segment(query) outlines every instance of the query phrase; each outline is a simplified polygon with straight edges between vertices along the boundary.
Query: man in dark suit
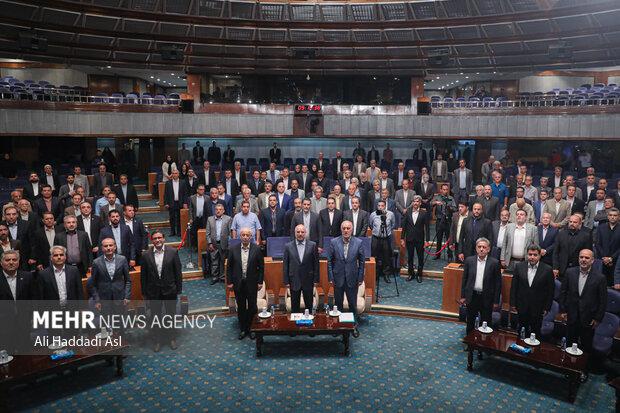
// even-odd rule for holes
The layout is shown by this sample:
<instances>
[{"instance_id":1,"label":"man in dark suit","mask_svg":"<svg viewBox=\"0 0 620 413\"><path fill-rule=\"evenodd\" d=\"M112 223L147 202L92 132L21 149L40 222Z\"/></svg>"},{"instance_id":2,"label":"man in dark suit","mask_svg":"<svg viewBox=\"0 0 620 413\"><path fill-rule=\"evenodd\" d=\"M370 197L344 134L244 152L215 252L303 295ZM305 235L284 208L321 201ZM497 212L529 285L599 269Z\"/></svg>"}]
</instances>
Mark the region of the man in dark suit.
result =
<instances>
[{"instance_id":1,"label":"man in dark suit","mask_svg":"<svg viewBox=\"0 0 620 413\"><path fill-rule=\"evenodd\" d=\"M94 175L93 179L94 187L94 195L97 196L101 195L104 187L108 186L112 187L114 183L113 177L111 173L106 172L106 165L101 164L103 165L99 165L99 173Z\"/></svg>"},{"instance_id":2,"label":"man in dark suit","mask_svg":"<svg viewBox=\"0 0 620 413\"><path fill-rule=\"evenodd\" d=\"M380 163L379 153L377 149L376 151L375 145L371 145L371 149L368 151L366 159L369 165L372 160L374 160L378 166ZM374 178L377 179L377 177Z\"/></svg>"},{"instance_id":3,"label":"man in dark suit","mask_svg":"<svg viewBox=\"0 0 620 413\"><path fill-rule=\"evenodd\" d=\"M247 179L246 174L239 161L234 162L234 169L232 170L232 174L233 180L234 178L237 183L237 184L240 189L242 185L247 184Z\"/></svg>"},{"instance_id":4,"label":"man in dark suit","mask_svg":"<svg viewBox=\"0 0 620 413\"><path fill-rule=\"evenodd\" d=\"M116 254L116 246L113 238L105 238L102 242L103 255L96 258L93 263L90 281L90 292L95 302L94 307L102 314L108 315L113 314L123 314L131 298L131 279L127 260L121 255ZM113 273L109 272L107 263L113 263Z\"/></svg>"},{"instance_id":5,"label":"man in dark suit","mask_svg":"<svg viewBox=\"0 0 620 413\"><path fill-rule=\"evenodd\" d=\"M430 201L433 199L435 191L434 185L429 182L429 178L428 174L423 174L420 182L416 184L414 182L414 191L422 197L422 207L428 210L430 205ZM443 186L441 184L440 193Z\"/></svg>"},{"instance_id":6,"label":"man in dark suit","mask_svg":"<svg viewBox=\"0 0 620 413\"><path fill-rule=\"evenodd\" d=\"M326 172L329 167L329 160L324 158L324 154L323 152L319 152L318 157L318 159L314 160L313 164L317 166L317 170L322 170L320 171Z\"/></svg>"},{"instance_id":7,"label":"man in dark suit","mask_svg":"<svg viewBox=\"0 0 620 413\"><path fill-rule=\"evenodd\" d=\"M219 165L221 161L221 152L220 148L216 146L216 142L214 139L212 142L212 146L208 148L207 155L207 159L211 164L215 165Z\"/></svg>"},{"instance_id":8,"label":"man in dark suit","mask_svg":"<svg viewBox=\"0 0 620 413\"><path fill-rule=\"evenodd\" d=\"M177 295L182 293L182 269L177 249L164 245L165 239L162 231L155 231L152 235L153 248L149 249L142 255L141 266L141 280L142 294L145 299L149 300L151 312L151 320L155 317L162 317L162 309L165 308L166 315L176 315L176 309ZM163 330L159 329L152 330L155 343L154 351L158 352L161 347L161 342L168 337L171 350L175 350L177 346L172 329Z\"/></svg>"},{"instance_id":9,"label":"man in dark suit","mask_svg":"<svg viewBox=\"0 0 620 413\"><path fill-rule=\"evenodd\" d=\"M83 202L80 206L81 215L77 217L77 229L86 233L92 246L92 255L96 254L99 249L99 234L102 227L100 217L92 215L92 208L91 204L87 202Z\"/></svg>"},{"instance_id":10,"label":"man in dark suit","mask_svg":"<svg viewBox=\"0 0 620 413\"><path fill-rule=\"evenodd\" d=\"M114 191L122 206L123 205L133 205L136 211L139 209L139 202L138 198L137 193L134 186L130 183L126 174L122 174L119 179L120 183L114 186Z\"/></svg>"},{"instance_id":11,"label":"man in dark suit","mask_svg":"<svg viewBox=\"0 0 620 413\"><path fill-rule=\"evenodd\" d=\"M122 211L123 205L118 202L116 192L110 191L106 194L107 203L101 206L100 211L100 218L103 226L109 226L109 212L112 210Z\"/></svg>"},{"instance_id":12,"label":"man in dark suit","mask_svg":"<svg viewBox=\"0 0 620 413\"><path fill-rule=\"evenodd\" d=\"M17 349L25 350L29 344L30 322L32 315L32 311L28 308L20 308L19 312L14 305L14 301L22 301L37 300L40 296L38 286L31 272L18 270L20 262L19 252L12 250L2 251L0 258L0 263L3 273L0 279L0 300L3 304L2 308L3 316L0 320L0 327L4 333L0 335L0 348L6 350L10 353ZM7 334L8 331L16 332L16 334Z\"/></svg>"},{"instance_id":13,"label":"man in dark suit","mask_svg":"<svg viewBox=\"0 0 620 413\"><path fill-rule=\"evenodd\" d=\"M261 243L266 246L267 238L272 237L277 237L286 236L287 234L285 226L286 216L286 211L278 206L278 202L277 195L273 194L269 196L269 206L261 210L259 220L262 228L261 233Z\"/></svg>"},{"instance_id":14,"label":"man in dark suit","mask_svg":"<svg viewBox=\"0 0 620 413\"><path fill-rule=\"evenodd\" d=\"M257 292L262 286L264 279L264 258L259 246L250 242L252 238L252 230L246 227L241 229L240 233L241 243L231 246L228 258L226 280L228 288L234 290L237 307L239 326L241 331L238 337L241 341L248 334L255 314L257 314ZM246 263L245 267L243 264L244 260ZM243 259L244 254L247 258Z\"/></svg>"},{"instance_id":15,"label":"man in dark suit","mask_svg":"<svg viewBox=\"0 0 620 413\"><path fill-rule=\"evenodd\" d=\"M340 175L343 171L343 167L345 162L340 151L338 151L335 158L333 158L331 163L332 165L332 177L335 181L336 180L340 179Z\"/></svg>"},{"instance_id":16,"label":"man in dark suit","mask_svg":"<svg viewBox=\"0 0 620 413\"><path fill-rule=\"evenodd\" d=\"M476 255L476 251L474 245L479 238L485 238L489 240L489 248L492 244L492 226L490 221L482 216L482 205L476 201L472 208L472 215L463 222L457 251L458 257L461 262L464 262L465 258Z\"/></svg>"},{"instance_id":17,"label":"man in dark suit","mask_svg":"<svg viewBox=\"0 0 620 413\"><path fill-rule=\"evenodd\" d=\"M200 141L196 141L196 144L192 151L193 158L195 164L199 164L203 162L204 160L204 148L200 145Z\"/></svg>"},{"instance_id":18,"label":"man in dark suit","mask_svg":"<svg viewBox=\"0 0 620 413\"><path fill-rule=\"evenodd\" d=\"M260 178L260 171L258 170L254 170L252 174L252 178L248 180L247 184L251 191L254 196L257 197L260 193L264 192L264 186L265 182L261 179Z\"/></svg>"},{"instance_id":19,"label":"man in dark suit","mask_svg":"<svg viewBox=\"0 0 620 413\"><path fill-rule=\"evenodd\" d=\"M36 210L39 216L42 216L43 212L48 211L53 213L55 218L56 222L60 222L64 214L64 209L60 200L56 197L52 196L52 190L51 186L47 185L42 185L41 190L41 197L35 201L33 206Z\"/></svg>"},{"instance_id":20,"label":"man in dark suit","mask_svg":"<svg viewBox=\"0 0 620 413\"><path fill-rule=\"evenodd\" d=\"M319 215L311 211L311 201L309 198L305 198L302 202L302 212L296 213L292 221L290 230L291 240L295 239L295 228L300 224L305 226L306 230L305 234L308 239L316 243L318 247L319 253L322 253L323 245L323 237Z\"/></svg>"},{"instance_id":21,"label":"man in dark suit","mask_svg":"<svg viewBox=\"0 0 620 413\"><path fill-rule=\"evenodd\" d=\"M231 147L230 145L227 145L227 149L224 151L223 156L223 165L224 167L228 166L228 167L233 164L235 157L235 152Z\"/></svg>"},{"instance_id":22,"label":"man in dark suit","mask_svg":"<svg viewBox=\"0 0 620 413\"><path fill-rule=\"evenodd\" d=\"M477 197L475 202L479 202L482 204L484 217L492 221L498 220L499 218L502 205L497 197L492 196L492 189L490 185L484 185L484 193L482 197Z\"/></svg>"},{"instance_id":23,"label":"man in dark suit","mask_svg":"<svg viewBox=\"0 0 620 413\"><path fill-rule=\"evenodd\" d=\"M321 230L322 236L337 237L341 235L341 229L340 229L343 218L343 214L340 210L336 209L336 201L332 198L327 198L327 208L320 211L319 215L321 223Z\"/></svg>"},{"instance_id":24,"label":"man in dark suit","mask_svg":"<svg viewBox=\"0 0 620 413\"><path fill-rule=\"evenodd\" d=\"M30 269L26 262L27 254L28 250L22 246L21 241L10 238L9 227L5 221L0 221L0 251L9 250L17 250L20 254L20 269L26 270Z\"/></svg>"},{"instance_id":25,"label":"man in dark suit","mask_svg":"<svg viewBox=\"0 0 620 413\"><path fill-rule=\"evenodd\" d=\"M318 285L320 278L319 255L316 243L306 239L306 230L304 226L300 224L295 227L295 239L285 245L283 260L283 281L286 288L290 288L291 300L291 313L300 313L300 297L303 292L304 307L311 311L317 303L313 303L313 289Z\"/></svg>"},{"instance_id":26,"label":"man in dark suit","mask_svg":"<svg viewBox=\"0 0 620 413\"><path fill-rule=\"evenodd\" d=\"M135 250L135 262L138 263L141 261L141 256L148 248L148 244L149 238L143 222L141 219L135 216L135 208L131 205L125 205L123 208L123 216L121 219L121 224L129 228L133 236L133 242Z\"/></svg>"},{"instance_id":27,"label":"man in dark suit","mask_svg":"<svg viewBox=\"0 0 620 413\"><path fill-rule=\"evenodd\" d=\"M60 182L57 173L53 171L52 166L48 164L44 165L44 170L41 178L42 184L46 184L51 186L53 195L54 196L58 197L60 188Z\"/></svg>"},{"instance_id":28,"label":"man in dark suit","mask_svg":"<svg viewBox=\"0 0 620 413\"><path fill-rule=\"evenodd\" d=\"M489 325L492 320L492 312L499 308L499 299L502 287L502 283L501 266L499 260L489 256L490 246L489 240L485 238L479 238L475 244L476 255L469 256L465 259L462 283L460 304L466 307L467 326L466 329L467 333L471 332L475 326L475 320L480 312L480 325L485 320Z\"/></svg>"},{"instance_id":29,"label":"man in dark suit","mask_svg":"<svg viewBox=\"0 0 620 413\"><path fill-rule=\"evenodd\" d=\"M563 279L565 273L568 268L577 267L579 264L579 252L584 249L592 249L592 235L590 231L585 231L582 227L582 217L577 214L569 216L568 223L568 229L560 232L557 237L553 250L553 271L556 278Z\"/></svg>"},{"instance_id":30,"label":"man in dark suit","mask_svg":"<svg viewBox=\"0 0 620 413\"><path fill-rule=\"evenodd\" d=\"M124 225L120 225L120 215L119 211L111 210L109 216L110 225L102 228L99 237L99 251L98 255L100 256L104 253L101 249L101 241L106 238L111 238L115 240L117 254L123 255L127 260L130 267L134 267L136 265L135 260L136 253L133 235L128 227Z\"/></svg>"},{"instance_id":31,"label":"man in dark suit","mask_svg":"<svg viewBox=\"0 0 620 413\"><path fill-rule=\"evenodd\" d=\"M8 227L10 239L20 241L21 247L25 253L22 261L27 261L27 256L30 252L30 240L31 232L34 231L34 227L31 222L25 221L19 217L19 213L16 207L10 206L5 209L6 226Z\"/></svg>"},{"instance_id":32,"label":"man in dark suit","mask_svg":"<svg viewBox=\"0 0 620 413\"><path fill-rule=\"evenodd\" d=\"M526 334L535 333L537 337L541 337L542 318L551 310L555 288L555 284L551 266L541 262L541 251L539 246L535 245L530 245L527 249L527 261L516 263L511 285L510 298L511 312L518 312L518 319L520 328L525 328Z\"/></svg>"},{"instance_id":33,"label":"man in dark suit","mask_svg":"<svg viewBox=\"0 0 620 413\"><path fill-rule=\"evenodd\" d=\"M275 142L273 143L273 147L269 152L269 161L278 165L281 163L281 152L280 148L277 147L277 143Z\"/></svg>"},{"instance_id":34,"label":"man in dark suit","mask_svg":"<svg viewBox=\"0 0 620 413\"><path fill-rule=\"evenodd\" d=\"M169 219L171 231L171 236L177 235L181 236L183 232L180 221L180 212L181 208L187 209L187 201L188 195L187 190L187 186L180 181L178 170L172 172L171 179L166 182L164 192L164 208L168 210L169 214Z\"/></svg>"},{"instance_id":35,"label":"man in dark suit","mask_svg":"<svg viewBox=\"0 0 620 413\"><path fill-rule=\"evenodd\" d=\"M30 172L29 178L29 182L24 185L23 192L23 198L27 200L33 205L34 201L41 197L41 185L38 174L35 172Z\"/></svg>"},{"instance_id":36,"label":"man in dark suit","mask_svg":"<svg viewBox=\"0 0 620 413\"><path fill-rule=\"evenodd\" d=\"M572 343L580 343L580 347L591 356L593 337L596 329L603 319L607 302L607 292L605 276L591 267L594 261L593 252L589 249L582 249L579 253L579 266L568 269L564 275L559 298L559 311L562 318L567 323L568 331L567 337L569 346ZM582 382L588 377L582 377Z\"/></svg>"},{"instance_id":37,"label":"man in dark suit","mask_svg":"<svg viewBox=\"0 0 620 413\"><path fill-rule=\"evenodd\" d=\"M193 168L189 168L187 171L187 176L185 179L186 185L187 183L188 193L190 196L196 194L197 188L199 184L199 180L197 176L196 178L195 172Z\"/></svg>"},{"instance_id":38,"label":"man in dark suit","mask_svg":"<svg viewBox=\"0 0 620 413\"><path fill-rule=\"evenodd\" d=\"M549 192L546 190L541 190L539 194L540 199L535 201L532 205L534 211L535 217L535 222L538 226L541 222L542 216L544 209L544 207L549 197Z\"/></svg>"},{"instance_id":39,"label":"man in dark suit","mask_svg":"<svg viewBox=\"0 0 620 413\"><path fill-rule=\"evenodd\" d=\"M548 213L543 213L541 219L541 223L538 227L538 242L541 249L541 261L548 265L553 266L553 252L555 244L559 231L558 229L550 225L551 221L551 215Z\"/></svg>"},{"instance_id":40,"label":"man in dark suit","mask_svg":"<svg viewBox=\"0 0 620 413\"><path fill-rule=\"evenodd\" d=\"M359 197L355 196L351 199L352 209L348 209L343 212L343 220L352 222L353 229L353 237L365 237L368 227L368 213L360 208L361 203Z\"/></svg>"},{"instance_id":41,"label":"man in dark suit","mask_svg":"<svg viewBox=\"0 0 620 413\"><path fill-rule=\"evenodd\" d=\"M328 280L334 288L334 301L338 309L344 309L344 295L346 294L349 309L354 315L355 320L353 336L358 338L359 334L357 327L357 305L358 289L364 281L365 261L363 242L359 239L352 236L353 228L351 221L343 221L341 228L342 236L336 238L331 240L331 247L327 262Z\"/></svg>"},{"instance_id":42,"label":"man in dark suit","mask_svg":"<svg viewBox=\"0 0 620 413\"><path fill-rule=\"evenodd\" d=\"M225 189L225 193L233 199L239 194L240 188L237 184L236 180L232 176L232 172L229 168L225 172L224 177L221 182Z\"/></svg>"},{"instance_id":43,"label":"man in dark suit","mask_svg":"<svg viewBox=\"0 0 620 413\"><path fill-rule=\"evenodd\" d=\"M418 148L414 151L413 155L413 159L417 167L420 168L427 166L428 162L427 161L427 154L426 150L423 149L423 144L421 143L420 142Z\"/></svg>"},{"instance_id":44,"label":"man in dark suit","mask_svg":"<svg viewBox=\"0 0 620 413\"><path fill-rule=\"evenodd\" d=\"M422 276L424 264L424 248L428 248L430 239L429 216L428 212L420 209L422 198L418 195L414 195L412 206L408 212L403 215L403 219L401 223L402 229L401 242L401 246L407 248L408 264L408 269L409 275L406 281L411 281L414 277L414 268L413 266L414 256L417 252L418 260L418 267L416 277L418 283L422 283Z\"/></svg>"},{"instance_id":45,"label":"man in dark suit","mask_svg":"<svg viewBox=\"0 0 620 413\"><path fill-rule=\"evenodd\" d=\"M31 251L29 264L34 264L39 271L50 265L49 256L50 258L50 248L55 244L53 243L56 233L62 231L62 229L55 226L55 220L53 214L50 212L44 212L42 217L43 227L35 230L31 244Z\"/></svg>"},{"instance_id":46,"label":"man in dark suit","mask_svg":"<svg viewBox=\"0 0 620 413\"><path fill-rule=\"evenodd\" d=\"M41 299L55 302L53 307L57 306L63 309L69 306L71 310L76 310L80 309L78 302L84 301L84 296L80 272L76 267L70 265L66 265L66 248L63 246L53 246L51 253L51 257L52 265L38 273L37 278L41 292Z\"/></svg>"},{"instance_id":47,"label":"man in dark suit","mask_svg":"<svg viewBox=\"0 0 620 413\"><path fill-rule=\"evenodd\" d=\"M292 222L296 214L302 211L302 198L295 198L292 203L294 208L286 214L285 221L285 236L291 236L291 232Z\"/></svg>"},{"instance_id":48,"label":"man in dark suit","mask_svg":"<svg viewBox=\"0 0 620 413\"><path fill-rule=\"evenodd\" d=\"M614 285L614 269L619 258L620 254L620 230L616 227L620 216L618 208L612 207L607 212L607 216L608 222L599 225L596 234L596 242L595 240L597 258L601 259L603 264L603 273L606 278L608 287Z\"/></svg>"},{"instance_id":49,"label":"man in dark suit","mask_svg":"<svg viewBox=\"0 0 620 413\"><path fill-rule=\"evenodd\" d=\"M217 183L215 172L210 168L210 164L208 161L204 161L203 166L203 171L199 174L198 179L198 183L205 185L205 190L207 191L211 189L212 187L216 187L218 182Z\"/></svg>"},{"instance_id":50,"label":"man in dark suit","mask_svg":"<svg viewBox=\"0 0 620 413\"><path fill-rule=\"evenodd\" d=\"M66 261L67 265L74 266L77 268L81 277L85 278L88 270L92 264L92 247L88 235L84 232L77 229L77 219L73 216L65 216L64 223L65 230L56 232L54 240L54 245L60 245L67 249Z\"/></svg>"}]
</instances>

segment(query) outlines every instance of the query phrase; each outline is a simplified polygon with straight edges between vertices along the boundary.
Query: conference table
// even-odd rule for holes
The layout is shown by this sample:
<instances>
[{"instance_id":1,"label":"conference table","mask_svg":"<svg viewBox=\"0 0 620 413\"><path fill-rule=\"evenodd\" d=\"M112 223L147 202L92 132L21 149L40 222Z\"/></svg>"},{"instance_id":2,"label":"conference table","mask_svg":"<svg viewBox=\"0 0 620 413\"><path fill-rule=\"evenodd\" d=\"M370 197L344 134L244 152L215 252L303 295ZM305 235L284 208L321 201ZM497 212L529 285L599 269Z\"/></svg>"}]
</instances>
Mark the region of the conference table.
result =
<instances>
[{"instance_id":1,"label":"conference table","mask_svg":"<svg viewBox=\"0 0 620 413\"><path fill-rule=\"evenodd\" d=\"M557 372L564 375L569 380L569 401L573 403L579 386L581 375L585 370L588 355L574 356L564 351L560 347L543 341L538 346L530 346L521 340L517 334L499 331L494 331L488 335L473 329L462 341L467 345L468 357L467 371L471 371L473 367L473 353L476 351L505 358L527 364L535 367ZM531 354L522 354L509 349L513 343L531 349Z\"/></svg>"},{"instance_id":2,"label":"conference table","mask_svg":"<svg viewBox=\"0 0 620 413\"><path fill-rule=\"evenodd\" d=\"M50 356L50 350L46 349L41 350L40 354L24 355L15 355L13 360L7 364L0 366L0 411L7 411L8 398L10 394L9 389L17 384L30 384L40 378L62 373L67 370L77 371L78 367L101 361L106 361L108 366L116 365L116 375L120 378L123 374L123 360L129 345L119 340L119 336L115 334L110 338L121 344L106 343L104 339L99 346L65 347L74 352L73 356L65 359L57 360L52 360Z\"/></svg>"},{"instance_id":3,"label":"conference table","mask_svg":"<svg viewBox=\"0 0 620 413\"><path fill-rule=\"evenodd\" d=\"M268 318L260 318L257 314L255 317L251 327L250 332L255 334L256 338L256 354L259 358L262 354L262 346L264 342L264 336L289 336L294 337L298 335L305 335L309 336L322 335L331 335L342 336L342 342L344 345L344 355L349 356L350 336L354 330L354 322L340 322L338 317L334 317L328 316L324 313L317 313L314 317L312 325L297 325L295 321L291 319L291 314L276 314L272 317Z\"/></svg>"}]
</instances>

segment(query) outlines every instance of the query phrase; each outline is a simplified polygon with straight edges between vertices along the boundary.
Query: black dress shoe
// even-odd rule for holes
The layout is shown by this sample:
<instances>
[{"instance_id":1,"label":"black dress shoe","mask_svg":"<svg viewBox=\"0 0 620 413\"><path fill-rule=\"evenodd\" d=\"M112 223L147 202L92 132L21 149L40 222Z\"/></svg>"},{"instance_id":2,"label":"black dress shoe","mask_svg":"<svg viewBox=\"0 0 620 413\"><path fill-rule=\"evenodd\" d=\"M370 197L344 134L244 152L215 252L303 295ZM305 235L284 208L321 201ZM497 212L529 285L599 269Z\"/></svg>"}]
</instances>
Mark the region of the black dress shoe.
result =
<instances>
[{"instance_id":1,"label":"black dress shoe","mask_svg":"<svg viewBox=\"0 0 620 413\"><path fill-rule=\"evenodd\" d=\"M213 285L217 283L219 281L216 279L212 279L210 283L210 285Z\"/></svg>"},{"instance_id":2,"label":"black dress shoe","mask_svg":"<svg viewBox=\"0 0 620 413\"><path fill-rule=\"evenodd\" d=\"M360 334L357 328L358 327L355 327L353 332L352 334L354 338L360 337L359 336Z\"/></svg>"},{"instance_id":3,"label":"black dress shoe","mask_svg":"<svg viewBox=\"0 0 620 413\"><path fill-rule=\"evenodd\" d=\"M245 331L243 331L239 333L238 338L240 340L242 340L247 335Z\"/></svg>"},{"instance_id":4,"label":"black dress shoe","mask_svg":"<svg viewBox=\"0 0 620 413\"><path fill-rule=\"evenodd\" d=\"M161 347L160 343L156 343L154 347L154 352L157 353L160 351Z\"/></svg>"},{"instance_id":5,"label":"black dress shoe","mask_svg":"<svg viewBox=\"0 0 620 413\"><path fill-rule=\"evenodd\" d=\"M422 277L421 273L418 273L416 277L416 279L418 283L422 283Z\"/></svg>"},{"instance_id":6,"label":"black dress shoe","mask_svg":"<svg viewBox=\"0 0 620 413\"><path fill-rule=\"evenodd\" d=\"M413 274L409 274L406 280L406 281L410 281L413 280L414 277Z\"/></svg>"},{"instance_id":7,"label":"black dress shoe","mask_svg":"<svg viewBox=\"0 0 620 413\"><path fill-rule=\"evenodd\" d=\"M385 275L384 276L384 281L387 283L391 283L390 278L389 280L389 276Z\"/></svg>"},{"instance_id":8,"label":"black dress shoe","mask_svg":"<svg viewBox=\"0 0 620 413\"><path fill-rule=\"evenodd\" d=\"M175 340L173 339L172 339L169 344L169 345L172 350L176 350L178 347L178 346Z\"/></svg>"},{"instance_id":9,"label":"black dress shoe","mask_svg":"<svg viewBox=\"0 0 620 413\"><path fill-rule=\"evenodd\" d=\"M249 335L251 340L255 340L256 337L254 332L250 332L250 334Z\"/></svg>"}]
</instances>

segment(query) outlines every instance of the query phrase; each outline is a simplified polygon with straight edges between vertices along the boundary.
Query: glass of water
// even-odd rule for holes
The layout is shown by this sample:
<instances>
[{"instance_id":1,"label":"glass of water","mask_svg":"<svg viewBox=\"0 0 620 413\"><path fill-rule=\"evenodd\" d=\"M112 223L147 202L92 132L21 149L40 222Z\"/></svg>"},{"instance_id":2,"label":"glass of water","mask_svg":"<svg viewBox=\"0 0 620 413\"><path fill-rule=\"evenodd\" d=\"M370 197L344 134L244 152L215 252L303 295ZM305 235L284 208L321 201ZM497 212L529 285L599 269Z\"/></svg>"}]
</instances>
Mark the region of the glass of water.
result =
<instances>
[{"instance_id":1,"label":"glass of water","mask_svg":"<svg viewBox=\"0 0 620 413\"><path fill-rule=\"evenodd\" d=\"M5 350L1 350L0 353L0 363L2 363L3 364L8 362L8 352Z\"/></svg>"}]
</instances>

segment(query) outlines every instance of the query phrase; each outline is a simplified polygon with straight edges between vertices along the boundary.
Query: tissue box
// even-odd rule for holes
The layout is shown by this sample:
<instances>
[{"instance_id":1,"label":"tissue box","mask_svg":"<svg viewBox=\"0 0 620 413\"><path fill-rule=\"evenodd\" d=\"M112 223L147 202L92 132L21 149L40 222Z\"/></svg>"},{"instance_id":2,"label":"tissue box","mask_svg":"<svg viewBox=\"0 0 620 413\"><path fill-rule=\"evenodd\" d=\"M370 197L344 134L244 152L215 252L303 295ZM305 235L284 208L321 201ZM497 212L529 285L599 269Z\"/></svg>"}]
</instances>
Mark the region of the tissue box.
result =
<instances>
[{"instance_id":1,"label":"tissue box","mask_svg":"<svg viewBox=\"0 0 620 413\"><path fill-rule=\"evenodd\" d=\"M509 348L513 351L517 352L521 354L527 354L531 353L531 349L516 344L512 344Z\"/></svg>"}]
</instances>

